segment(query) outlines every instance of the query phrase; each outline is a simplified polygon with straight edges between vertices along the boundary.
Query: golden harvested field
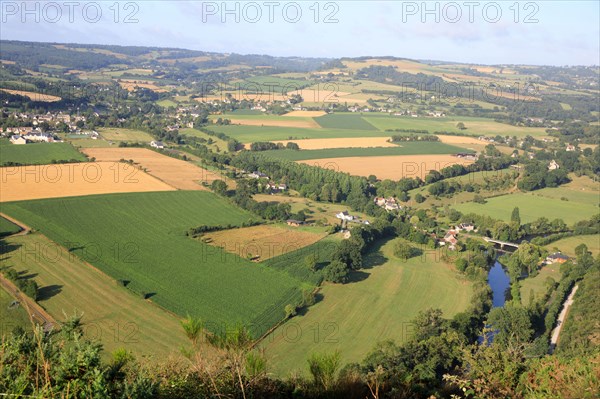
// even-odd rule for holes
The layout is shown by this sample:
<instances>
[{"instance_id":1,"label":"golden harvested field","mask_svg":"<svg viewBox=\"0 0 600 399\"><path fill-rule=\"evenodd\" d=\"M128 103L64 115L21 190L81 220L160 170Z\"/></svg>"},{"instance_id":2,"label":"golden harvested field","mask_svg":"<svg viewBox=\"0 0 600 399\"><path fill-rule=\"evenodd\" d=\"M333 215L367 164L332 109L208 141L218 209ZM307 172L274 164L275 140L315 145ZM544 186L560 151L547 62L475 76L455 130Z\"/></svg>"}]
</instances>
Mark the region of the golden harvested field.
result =
<instances>
[{"instance_id":1,"label":"golden harvested field","mask_svg":"<svg viewBox=\"0 0 600 399\"><path fill-rule=\"evenodd\" d=\"M283 120L254 119L230 118L232 124L237 124L251 126L270 126L287 127L310 128L321 128L314 120L306 119L308 120L289 120L291 121Z\"/></svg>"},{"instance_id":2,"label":"golden harvested field","mask_svg":"<svg viewBox=\"0 0 600 399\"><path fill-rule=\"evenodd\" d=\"M118 162L95 162L91 163L81 163L42 165L0 168L0 202L89 195L98 194L158 191L169 191L174 190L172 187L145 173L136 166Z\"/></svg>"},{"instance_id":3,"label":"golden harvested field","mask_svg":"<svg viewBox=\"0 0 600 399\"><path fill-rule=\"evenodd\" d=\"M34 101L47 102L56 102L61 100L61 97L41 93L26 91L18 90L4 89L0 89L2 91L6 92L10 94L23 96L28 98Z\"/></svg>"},{"instance_id":4,"label":"golden harvested field","mask_svg":"<svg viewBox=\"0 0 600 399\"><path fill-rule=\"evenodd\" d=\"M396 147L397 145L387 141L390 137L362 137L358 138L338 138L316 139L292 140L288 140L272 141L275 143L280 143L285 144L291 141L299 145L300 149L307 150L338 148L359 148L382 147Z\"/></svg>"},{"instance_id":5,"label":"golden harvested field","mask_svg":"<svg viewBox=\"0 0 600 399\"><path fill-rule=\"evenodd\" d=\"M219 179L226 180L218 174L199 167L185 161L177 159L143 148L87 148L82 150L90 157L93 157L100 161L119 161L120 159L131 160L140 165L146 172L167 184L177 189L186 190L207 190L200 184L203 182L212 183L212 181Z\"/></svg>"},{"instance_id":6,"label":"golden harvested field","mask_svg":"<svg viewBox=\"0 0 600 399\"><path fill-rule=\"evenodd\" d=\"M483 144L481 143L487 144L476 138L472 137L461 136L443 135L437 135L441 142L449 144Z\"/></svg>"},{"instance_id":7,"label":"golden harvested field","mask_svg":"<svg viewBox=\"0 0 600 399\"><path fill-rule=\"evenodd\" d=\"M387 179L398 180L405 177L413 178L419 176L423 180L430 170L439 170L445 167L455 164L469 165L473 162L449 155L402 155L400 156L384 156L362 157L332 158L298 161L305 164L329 168L359 176L367 176L373 174L379 179Z\"/></svg>"},{"instance_id":8,"label":"golden harvested field","mask_svg":"<svg viewBox=\"0 0 600 399\"><path fill-rule=\"evenodd\" d=\"M306 231L303 227L290 227L281 225L277 226L273 225L260 225L251 227L232 229L208 233L203 236L207 241L208 244L217 246L222 248L226 251L237 255L244 258L259 256L260 260L264 260L291 252L314 243L318 241L327 235L325 232L319 233L310 231Z\"/></svg>"},{"instance_id":9,"label":"golden harvested field","mask_svg":"<svg viewBox=\"0 0 600 399\"><path fill-rule=\"evenodd\" d=\"M326 114L324 111L293 111L283 115L284 116L307 117L317 117L322 116Z\"/></svg>"},{"instance_id":10,"label":"golden harvested field","mask_svg":"<svg viewBox=\"0 0 600 399\"><path fill-rule=\"evenodd\" d=\"M167 92L168 90L164 88L157 85L150 81L135 80L131 80L123 79L119 83L123 88L129 91L135 90L135 87L147 88L156 92Z\"/></svg>"},{"instance_id":11,"label":"golden harvested field","mask_svg":"<svg viewBox=\"0 0 600 399\"><path fill-rule=\"evenodd\" d=\"M480 152L484 151L484 148L488 143L477 139L473 137L460 136L444 135L437 135L441 142L443 143L460 146ZM512 153L513 149L508 147L496 146L501 152L507 152L502 150L507 149L509 154Z\"/></svg>"}]
</instances>

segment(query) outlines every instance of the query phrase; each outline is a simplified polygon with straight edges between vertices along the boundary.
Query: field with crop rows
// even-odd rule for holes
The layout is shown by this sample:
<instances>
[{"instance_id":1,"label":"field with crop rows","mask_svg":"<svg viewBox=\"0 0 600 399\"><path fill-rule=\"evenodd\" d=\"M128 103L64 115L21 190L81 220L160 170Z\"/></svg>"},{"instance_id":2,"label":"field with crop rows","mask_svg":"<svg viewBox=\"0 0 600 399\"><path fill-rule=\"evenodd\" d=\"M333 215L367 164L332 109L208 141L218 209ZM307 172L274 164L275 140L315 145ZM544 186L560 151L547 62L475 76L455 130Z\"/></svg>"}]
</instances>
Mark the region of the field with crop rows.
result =
<instances>
[{"instance_id":1,"label":"field with crop rows","mask_svg":"<svg viewBox=\"0 0 600 399\"><path fill-rule=\"evenodd\" d=\"M129 289L182 316L188 313L220 326L224 323L241 323L252 326L258 334L283 318L285 305L298 299L300 282L289 275L249 261L185 236L187 229L201 225L239 225L254 218L251 214L236 207L211 193L178 191L161 193L123 194L30 201L3 204L3 212L35 228L76 255L118 280L126 281Z\"/></svg>"},{"instance_id":2,"label":"field with crop rows","mask_svg":"<svg viewBox=\"0 0 600 399\"><path fill-rule=\"evenodd\" d=\"M32 165L43 164L47 164L55 162L74 161L85 161L87 158L79 152L69 143L34 143L23 145L16 145L12 144L7 140L2 139L0 142L0 150L1 154L0 161L0 166L11 164Z\"/></svg>"}]
</instances>

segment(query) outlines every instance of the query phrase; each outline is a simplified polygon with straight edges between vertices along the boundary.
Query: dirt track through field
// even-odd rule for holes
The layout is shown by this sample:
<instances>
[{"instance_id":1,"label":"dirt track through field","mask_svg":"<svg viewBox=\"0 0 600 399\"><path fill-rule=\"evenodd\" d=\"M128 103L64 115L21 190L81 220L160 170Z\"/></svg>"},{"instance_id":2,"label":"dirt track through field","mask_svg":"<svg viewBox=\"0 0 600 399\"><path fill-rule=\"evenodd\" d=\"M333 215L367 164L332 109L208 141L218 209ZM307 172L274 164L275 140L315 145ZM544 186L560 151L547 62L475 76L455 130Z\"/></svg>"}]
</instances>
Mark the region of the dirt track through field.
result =
<instances>
[{"instance_id":1,"label":"dirt track through field","mask_svg":"<svg viewBox=\"0 0 600 399\"><path fill-rule=\"evenodd\" d=\"M143 168L149 174L157 178L167 184L177 189L186 190L208 190L200 184L204 182L209 184L218 179L226 180L218 174L199 167L188 162L167 156L151 150L142 148L88 148L83 150L87 155L102 161L117 161L121 159L132 160Z\"/></svg>"},{"instance_id":2,"label":"dirt track through field","mask_svg":"<svg viewBox=\"0 0 600 399\"><path fill-rule=\"evenodd\" d=\"M297 162L320 167L350 173L351 175L364 176L374 175L379 179L387 179L398 180L405 177L411 178L418 177L424 179L430 170L439 170L445 167L457 164L467 165L473 162L450 155L402 155L400 156L384 156L362 157L332 158L299 161Z\"/></svg>"},{"instance_id":3,"label":"dirt track through field","mask_svg":"<svg viewBox=\"0 0 600 399\"><path fill-rule=\"evenodd\" d=\"M119 162L87 162L83 163L60 164L8 167L0 168L0 202L89 195L99 194L157 191L170 191L174 188L145 173L135 166Z\"/></svg>"}]
</instances>

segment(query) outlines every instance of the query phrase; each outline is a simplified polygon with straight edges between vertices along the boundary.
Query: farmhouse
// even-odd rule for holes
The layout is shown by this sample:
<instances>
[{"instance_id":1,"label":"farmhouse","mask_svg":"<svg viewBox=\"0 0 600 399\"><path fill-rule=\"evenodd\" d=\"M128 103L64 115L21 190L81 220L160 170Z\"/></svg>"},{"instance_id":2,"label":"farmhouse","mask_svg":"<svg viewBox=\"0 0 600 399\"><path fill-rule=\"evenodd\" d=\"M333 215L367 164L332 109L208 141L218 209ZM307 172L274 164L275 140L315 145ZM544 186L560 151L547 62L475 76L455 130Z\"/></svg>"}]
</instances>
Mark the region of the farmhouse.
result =
<instances>
[{"instance_id":1,"label":"farmhouse","mask_svg":"<svg viewBox=\"0 0 600 399\"><path fill-rule=\"evenodd\" d=\"M455 227L456 232L457 231L462 231L460 230L469 231L469 232L475 230L475 226L473 224L467 223L462 223Z\"/></svg>"},{"instance_id":2,"label":"farmhouse","mask_svg":"<svg viewBox=\"0 0 600 399\"><path fill-rule=\"evenodd\" d=\"M151 147L159 149L164 149L164 143L160 141L152 141L150 144Z\"/></svg>"},{"instance_id":3,"label":"farmhouse","mask_svg":"<svg viewBox=\"0 0 600 399\"><path fill-rule=\"evenodd\" d=\"M53 135L49 133L37 132L31 131L22 136L27 140L38 142L53 142L55 141Z\"/></svg>"},{"instance_id":4,"label":"farmhouse","mask_svg":"<svg viewBox=\"0 0 600 399\"><path fill-rule=\"evenodd\" d=\"M16 144L20 145L28 143L27 142L27 141L23 136L19 135L14 135L12 136L11 136L10 140L12 144Z\"/></svg>"},{"instance_id":5,"label":"farmhouse","mask_svg":"<svg viewBox=\"0 0 600 399\"><path fill-rule=\"evenodd\" d=\"M568 144L566 147L566 151L571 152L576 151L576 147L574 145Z\"/></svg>"},{"instance_id":6,"label":"farmhouse","mask_svg":"<svg viewBox=\"0 0 600 399\"><path fill-rule=\"evenodd\" d=\"M286 221L287 225L294 227L298 227L305 224L305 222L303 221L291 219L290 219Z\"/></svg>"},{"instance_id":7,"label":"farmhouse","mask_svg":"<svg viewBox=\"0 0 600 399\"><path fill-rule=\"evenodd\" d=\"M560 168L559 164L554 160L552 160L549 164L547 168L549 169L547 170L555 170Z\"/></svg>"},{"instance_id":8,"label":"farmhouse","mask_svg":"<svg viewBox=\"0 0 600 399\"><path fill-rule=\"evenodd\" d=\"M462 159L476 161L478 158L477 154L469 153L457 153L459 154L455 154L455 156Z\"/></svg>"},{"instance_id":9,"label":"farmhouse","mask_svg":"<svg viewBox=\"0 0 600 399\"><path fill-rule=\"evenodd\" d=\"M349 214L347 211L341 211L335 215L336 217L336 218L347 221L350 221L354 220L354 216Z\"/></svg>"},{"instance_id":10,"label":"farmhouse","mask_svg":"<svg viewBox=\"0 0 600 399\"><path fill-rule=\"evenodd\" d=\"M248 175L249 178L256 178L254 179L264 178L268 179L269 177L265 174L261 172L255 171Z\"/></svg>"},{"instance_id":11,"label":"farmhouse","mask_svg":"<svg viewBox=\"0 0 600 399\"><path fill-rule=\"evenodd\" d=\"M545 262L547 264L559 263L562 264L571 259L567 256L559 252L555 253L551 254L546 257Z\"/></svg>"},{"instance_id":12,"label":"farmhouse","mask_svg":"<svg viewBox=\"0 0 600 399\"><path fill-rule=\"evenodd\" d=\"M393 197L387 198L387 199L383 197L375 197L374 201L376 205L383 208L388 211L397 210L401 208Z\"/></svg>"},{"instance_id":13,"label":"farmhouse","mask_svg":"<svg viewBox=\"0 0 600 399\"><path fill-rule=\"evenodd\" d=\"M451 250L455 250L458 240L456 236L457 235L457 231L453 230L449 230L446 234L443 239L444 245L448 243L448 248Z\"/></svg>"}]
</instances>

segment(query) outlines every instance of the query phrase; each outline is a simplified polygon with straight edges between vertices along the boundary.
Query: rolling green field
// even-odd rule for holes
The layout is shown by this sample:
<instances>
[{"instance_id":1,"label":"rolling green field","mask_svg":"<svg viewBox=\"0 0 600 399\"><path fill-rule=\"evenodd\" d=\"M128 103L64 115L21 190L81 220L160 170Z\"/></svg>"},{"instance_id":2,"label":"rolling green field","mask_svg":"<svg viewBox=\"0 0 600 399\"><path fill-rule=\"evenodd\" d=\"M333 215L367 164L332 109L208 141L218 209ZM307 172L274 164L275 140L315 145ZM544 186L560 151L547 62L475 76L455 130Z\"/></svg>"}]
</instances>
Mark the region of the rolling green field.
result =
<instances>
[{"instance_id":1,"label":"rolling green field","mask_svg":"<svg viewBox=\"0 0 600 399\"><path fill-rule=\"evenodd\" d=\"M311 80L291 79L271 75L267 76L256 76L249 78L242 82L238 83L243 93L253 93L255 92L269 94L267 93L280 94L284 94L290 92L292 95L296 90L300 90L313 84Z\"/></svg>"},{"instance_id":2,"label":"rolling green field","mask_svg":"<svg viewBox=\"0 0 600 399\"><path fill-rule=\"evenodd\" d=\"M216 329L226 324L241 323L250 326L255 334L261 333L283 318L286 305L299 299L301 282L288 274L257 264L185 236L187 229L201 225L238 225L255 217L211 193L178 191L155 193L105 195L17 202L3 204L3 211L40 231L51 239L115 279L129 281L127 287L140 296L150 297L152 301L177 314L198 316L207 321Z\"/></svg>"},{"instance_id":3,"label":"rolling green field","mask_svg":"<svg viewBox=\"0 0 600 399\"><path fill-rule=\"evenodd\" d=\"M450 154L472 152L466 149L438 142L404 142L401 146L395 147L354 148L339 148L315 150L274 150L261 152L264 154L275 158L293 161L330 158L359 157L384 156L412 155L435 154Z\"/></svg>"},{"instance_id":4,"label":"rolling green field","mask_svg":"<svg viewBox=\"0 0 600 399\"><path fill-rule=\"evenodd\" d=\"M535 220L541 217L545 217L551 220L555 218L561 218L569 225L581 220L588 219L598 212L598 206L581 202L569 201L565 201L536 194L537 192L523 193L504 195L487 199L487 204L481 204L470 202L456 205L454 208L463 213L471 213L484 214L494 218L506 221L510 221L512 211L515 207L519 207L521 219L522 223L527 223Z\"/></svg>"},{"instance_id":5,"label":"rolling green field","mask_svg":"<svg viewBox=\"0 0 600 399\"><path fill-rule=\"evenodd\" d=\"M0 338L4 335L12 332L14 328L20 327L27 331L32 329L32 325L28 317L27 311L22 307L18 305L16 306L11 306L11 305L15 299L6 291L0 286Z\"/></svg>"},{"instance_id":6,"label":"rolling green field","mask_svg":"<svg viewBox=\"0 0 600 399\"><path fill-rule=\"evenodd\" d=\"M336 129L302 128L292 127L254 126L244 126L238 125L218 126L214 125L209 127L209 129L218 132L222 132L233 138L243 143L247 143L261 141L286 140L320 138L342 138L365 137L391 137L389 132L370 131L364 130Z\"/></svg>"},{"instance_id":7,"label":"rolling green field","mask_svg":"<svg viewBox=\"0 0 600 399\"><path fill-rule=\"evenodd\" d=\"M366 120L359 114L353 113L345 113L343 114L335 113L333 114L329 114L314 118L314 119L322 128L341 129L366 130L378 130L378 128L374 126Z\"/></svg>"},{"instance_id":8,"label":"rolling green field","mask_svg":"<svg viewBox=\"0 0 600 399\"><path fill-rule=\"evenodd\" d=\"M555 282L559 282L561 278L560 265L558 264L550 264L542 267L537 275L533 277L529 277L521 280L520 285L521 301L523 305L528 305L532 296L534 300L541 298L546 293L547 289L546 281L550 276Z\"/></svg>"},{"instance_id":9,"label":"rolling green field","mask_svg":"<svg viewBox=\"0 0 600 399\"><path fill-rule=\"evenodd\" d=\"M380 130L395 129L405 129L428 130L431 134L435 131L445 131L459 133L467 135L510 136L524 137L530 135L535 137L540 136L548 136L544 128L519 127L497 122L491 119L470 117L460 117L424 118L400 117L390 116L386 114L370 114L362 117L368 122ZM455 126L462 121L467 129L461 130Z\"/></svg>"},{"instance_id":10,"label":"rolling green field","mask_svg":"<svg viewBox=\"0 0 600 399\"><path fill-rule=\"evenodd\" d=\"M74 161L87 161L86 157L75 149L70 143L34 143L23 145L16 145L12 144L7 140L2 139L0 142L0 166L5 166L11 163L16 164L27 165L48 164L53 162Z\"/></svg>"},{"instance_id":11,"label":"rolling green field","mask_svg":"<svg viewBox=\"0 0 600 399\"><path fill-rule=\"evenodd\" d=\"M558 187L554 188L546 188L534 191L535 195L553 199L567 199L565 200L587 205L598 206L600 198L600 193L591 191L581 191L565 187Z\"/></svg>"},{"instance_id":12,"label":"rolling green field","mask_svg":"<svg viewBox=\"0 0 600 399\"><path fill-rule=\"evenodd\" d=\"M419 257L405 262L393 257L394 239L364 257L366 268L352 274L352 282L345 284L325 284L320 291L321 300L308 309L306 313L293 318L278 328L261 343L269 360L270 369L275 375L284 376L296 371L307 374L307 359L312 352L331 353L339 348L343 363L361 361L378 341L391 339L400 344L411 335L411 320L421 311L430 308L441 308L446 319L467 308L472 293L471 284L459 276L450 265L435 260L433 255L428 254L425 262Z\"/></svg>"},{"instance_id":13,"label":"rolling green field","mask_svg":"<svg viewBox=\"0 0 600 399\"><path fill-rule=\"evenodd\" d=\"M581 236L576 236L564 238L549 244L545 246L547 250L554 252L556 248L563 253L571 257L575 257L575 248L581 244L585 244L594 257L598 256L600 253L600 236L596 235L579 235Z\"/></svg>"},{"instance_id":14,"label":"rolling green field","mask_svg":"<svg viewBox=\"0 0 600 399\"><path fill-rule=\"evenodd\" d=\"M148 143L153 140L153 137L149 134L143 131L133 129L119 128L103 128L97 130L105 140L112 141L130 141L137 142L139 141Z\"/></svg>"},{"instance_id":15,"label":"rolling green field","mask_svg":"<svg viewBox=\"0 0 600 399\"><path fill-rule=\"evenodd\" d=\"M63 321L67 315L81 314L85 338L98 340L109 353L124 346L138 355L165 356L173 353L189 342L180 326L178 317L141 298L115 282L112 278L72 255L65 248L59 247L38 231L27 235L9 237L5 239L8 251L3 254L3 263L27 275L33 276L40 288L40 298L38 302L56 321Z\"/></svg>"},{"instance_id":16,"label":"rolling green field","mask_svg":"<svg viewBox=\"0 0 600 399\"><path fill-rule=\"evenodd\" d=\"M22 230L21 229L21 228L15 224L8 220L2 217L0 217L0 237L3 237L17 233Z\"/></svg>"},{"instance_id":17,"label":"rolling green field","mask_svg":"<svg viewBox=\"0 0 600 399\"><path fill-rule=\"evenodd\" d=\"M213 144L205 144L212 150L218 152L228 152L228 147L227 142L215 136L211 136L199 130L191 128L184 128L179 130L180 134L189 136L194 137L203 138L207 140L210 139L213 141Z\"/></svg>"}]
</instances>

